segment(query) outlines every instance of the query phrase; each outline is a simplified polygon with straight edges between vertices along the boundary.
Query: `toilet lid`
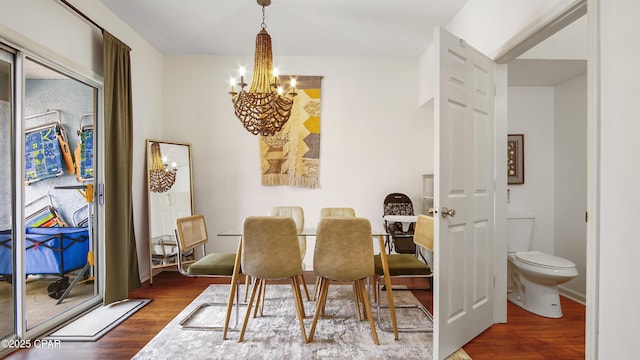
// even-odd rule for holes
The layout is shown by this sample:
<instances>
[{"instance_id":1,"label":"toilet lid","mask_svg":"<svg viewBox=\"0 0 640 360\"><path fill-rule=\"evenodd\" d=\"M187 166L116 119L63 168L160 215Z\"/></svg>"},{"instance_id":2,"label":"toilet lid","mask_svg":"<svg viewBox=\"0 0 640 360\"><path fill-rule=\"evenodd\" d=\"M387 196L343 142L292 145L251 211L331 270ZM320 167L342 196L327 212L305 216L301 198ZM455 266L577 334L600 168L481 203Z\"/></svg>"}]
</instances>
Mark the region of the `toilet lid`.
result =
<instances>
[{"instance_id":1,"label":"toilet lid","mask_svg":"<svg viewBox=\"0 0 640 360\"><path fill-rule=\"evenodd\" d=\"M521 261L532 265L550 268L571 268L576 267L574 263L567 259L547 254L537 251L528 251L526 252L517 252L516 255L517 259Z\"/></svg>"}]
</instances>

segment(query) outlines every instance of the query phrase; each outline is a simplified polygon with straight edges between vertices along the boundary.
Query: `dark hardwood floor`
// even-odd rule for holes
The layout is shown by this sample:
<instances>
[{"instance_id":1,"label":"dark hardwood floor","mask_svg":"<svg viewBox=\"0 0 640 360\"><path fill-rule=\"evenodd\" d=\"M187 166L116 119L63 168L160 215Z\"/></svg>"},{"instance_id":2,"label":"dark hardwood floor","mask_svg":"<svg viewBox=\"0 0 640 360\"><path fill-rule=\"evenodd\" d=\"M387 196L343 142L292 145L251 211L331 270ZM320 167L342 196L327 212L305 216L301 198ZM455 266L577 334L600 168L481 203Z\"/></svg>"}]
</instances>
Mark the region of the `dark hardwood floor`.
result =
<instances>
[{"instance_id":1,"label":"dark hardwood floor","mask_svg":"<svg viewBox=\"0 0 640 360\"><path fill-rule=\"evenodd\" d=\"M561 296L561 304L563 311L563 318L557 319L549 319L532 314L508 301L507 306L508 324L496 324L464 346L464 350L475 360L487 360L491 359L510 360L570 360L585 359L585 306Z\"/></svg>"},{"instance_id":2,"label":"dark hardwood floor","mask_svg":"<svg viewBox=\"0 0 640 360\"><path fill-rule=\"evenodd\" d=\"M131 292L131 298L145 298L153 300L119 326L108 333L96 342L63 342L58 349L36 349L20 350L8 355L5 359L130 359L185 307L211 283L212 279L200 279L186 278L174 272L163 272L154 278L154 284L150 287L147 282L142 287ZM585 306L562 297L564 317L560 319L548 319L531 314L508 302L508 324L496 324L464 346L464 350L475 360L521 360L560 359L565 360L584 359L585 317ZM414 295L430 309L432 301L432 293L428 291L414 291ZM422 280L407 281L408 286L426 287ZM311 292L313 284L313 275L306 276Z\"/></svg>"}]
</instances>

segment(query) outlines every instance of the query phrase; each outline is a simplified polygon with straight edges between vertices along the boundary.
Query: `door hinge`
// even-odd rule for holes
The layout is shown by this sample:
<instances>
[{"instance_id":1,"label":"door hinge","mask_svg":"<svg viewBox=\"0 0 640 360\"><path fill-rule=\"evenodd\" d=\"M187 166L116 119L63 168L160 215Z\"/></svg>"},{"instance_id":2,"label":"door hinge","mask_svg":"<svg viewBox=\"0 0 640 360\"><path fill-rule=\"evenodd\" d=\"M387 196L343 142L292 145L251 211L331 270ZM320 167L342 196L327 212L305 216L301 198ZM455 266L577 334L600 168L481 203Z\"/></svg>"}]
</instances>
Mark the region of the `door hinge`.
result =
<instances>
[{"instance_id":1,"label":"door hinge","mask_svg":"<svg viewBox=\"0 0 640 360\"><path fill-rule=\"evenodd\" d=\"M585 211L585 223L589 222L588 221L588 211Z\"/></svg>"}]
</instances>

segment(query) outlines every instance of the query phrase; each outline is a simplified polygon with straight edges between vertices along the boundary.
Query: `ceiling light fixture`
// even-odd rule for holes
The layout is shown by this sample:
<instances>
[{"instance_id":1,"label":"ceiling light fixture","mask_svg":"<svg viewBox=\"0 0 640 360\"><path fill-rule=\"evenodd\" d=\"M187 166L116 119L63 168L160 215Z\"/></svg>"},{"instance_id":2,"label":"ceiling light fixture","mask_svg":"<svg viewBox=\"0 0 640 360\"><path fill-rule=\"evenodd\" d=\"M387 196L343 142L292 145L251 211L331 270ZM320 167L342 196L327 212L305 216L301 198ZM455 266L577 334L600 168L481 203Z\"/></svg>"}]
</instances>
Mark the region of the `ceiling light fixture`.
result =
<instances>
[{"instance_id":1,"label":"ceiling light fixture","mask_svg":"<svg viewBox=\"0 0 640 360\"><path fill-rule=\"evenodd\" d=\"M230 92L236 115L246 129L253 134L267 136L278 132L289 119L294 98L297 94L295 91L296 79L291 77L290 90L285 93L279 82L278 74L273 68L271 37L266 30L265 17L265 7L270 5L271 0L257 0L258 5L262 6L262 30L257 34L254 61L254 70L250 87L248 91L244 90L247 85L244 81L245 69L240 67L240 91L236 93L236 81L232 77Z\"/></svg>"}]
</instances>

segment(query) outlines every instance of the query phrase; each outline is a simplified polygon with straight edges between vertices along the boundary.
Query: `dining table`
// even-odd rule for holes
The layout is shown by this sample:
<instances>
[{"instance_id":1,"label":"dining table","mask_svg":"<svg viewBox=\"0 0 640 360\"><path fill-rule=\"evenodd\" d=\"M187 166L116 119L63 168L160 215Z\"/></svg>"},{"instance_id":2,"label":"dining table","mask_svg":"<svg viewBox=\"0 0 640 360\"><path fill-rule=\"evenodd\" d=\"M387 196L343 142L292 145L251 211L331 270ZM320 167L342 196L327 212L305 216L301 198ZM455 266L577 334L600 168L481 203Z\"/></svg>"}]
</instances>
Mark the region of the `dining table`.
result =
<instances>
[{"instance_id":1,"label":"dining table","mask_svg":"<svg viewBox=\"0 0 640 360\"><path fill-rule=\"evenodd\" d=\"M235 294L237 290L238 279L240 275L242 247L242 236L243 230L242 225L236 225L216 234L221 237L234 237L239 239L237 248L228 301L226 317L223 332L223 339L225 339L228 331L229 325ZM379 244L381 261L382 264L386 291L390 312L391 321L395 340L399 339L394 301L390 274L389 271L387 255L385 250L385 238L388 234L384 229L372 228L372 241L378 240ZM313 237L317 235L317 227L306 227L297 235Z\"/></svg>"}]
</instances>

